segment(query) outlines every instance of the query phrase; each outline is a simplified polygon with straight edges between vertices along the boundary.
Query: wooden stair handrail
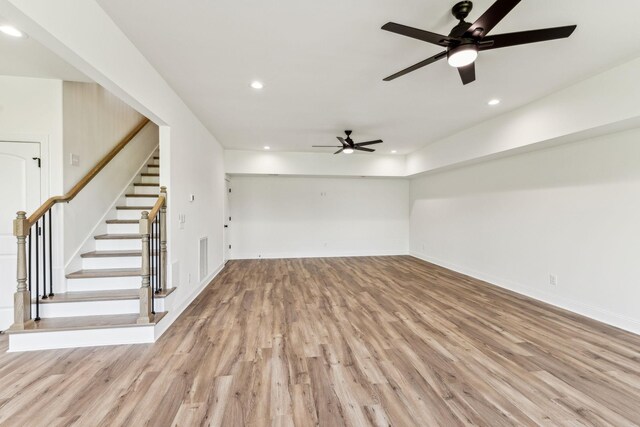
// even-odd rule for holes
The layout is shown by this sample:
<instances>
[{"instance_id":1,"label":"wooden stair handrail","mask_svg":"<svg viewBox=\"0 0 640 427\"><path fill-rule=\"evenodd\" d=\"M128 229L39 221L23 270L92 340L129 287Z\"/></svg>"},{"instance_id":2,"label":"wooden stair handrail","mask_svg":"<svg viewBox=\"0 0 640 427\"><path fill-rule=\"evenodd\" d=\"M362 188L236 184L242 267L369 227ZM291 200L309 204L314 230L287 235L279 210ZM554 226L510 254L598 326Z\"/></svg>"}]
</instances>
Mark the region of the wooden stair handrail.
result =
<instances>
[{"instance_id":1,"label":"wooden stair handrail","mask_svg":"<svg viewBox=\"0 0 640 427\"><path fill-rule=\"evenodd\" d=\"M119 153L150 121L148 118L145 118L128 134L108 153L72 188L65 195L59 196L54 196L50 198L31 215L29 216L28 221L29 228L36 223L47 211L57 203L68 202L74 199L79 192Z\"/></svg>"},{"instance_id":2,"label":"wooden stair handrail","mask_svg":"<svg viewBox=\"0 0 640 427\"><path fill-rule=\"evenodd\" d=\"M162 193L158 198L156 202L151 210L148 215L149 222L152 223L155 218L162 207L164 206L165 202L165 197Z\"/></svg>"}]
</instances>

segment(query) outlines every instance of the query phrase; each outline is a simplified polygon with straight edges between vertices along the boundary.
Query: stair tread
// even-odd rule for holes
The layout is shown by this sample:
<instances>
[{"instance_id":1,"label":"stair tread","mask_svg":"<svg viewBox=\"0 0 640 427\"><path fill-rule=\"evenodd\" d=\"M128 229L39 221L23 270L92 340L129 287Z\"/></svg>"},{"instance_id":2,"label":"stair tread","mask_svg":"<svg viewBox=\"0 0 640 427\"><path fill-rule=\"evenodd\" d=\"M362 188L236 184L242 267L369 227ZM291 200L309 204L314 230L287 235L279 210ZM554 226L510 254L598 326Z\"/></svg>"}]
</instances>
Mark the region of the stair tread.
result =
<instances>
[{"instance_id":1,"label":"stair tread","mask_svg":"<svg viewBox=\"0 0 640 427\"><path fill-rule=\"evenodd\" d=\"M159 173L151 172L153 173L146 172L148 173L141 173L141 176L152 177L158 177L160 176Z\"/></svg>"},{"instance_id":2,"label":"stair tread","mask_svg":"<svg viewBox=\"0 0 640 427\"><path fill-rule=\"evenodd\" d=\"M70 279L77 278L93 278L116 277L132 277L141 275L141 268L113 268L111 269L85 269L76 271L72 273L66 275L66 277Z\"/></svg>"},{"instance_id":3,"label":"stair tread","mask_svg":"<svg viewBox=\"0 0 640 427\"><path fill-rule=\"evenodd\" d=\"M158 183L135 183L132 185L137 186L155 186L159 187L161 185Z\"/></svg>"},{"instance_id":4,"label":"stair tread","mask_svg":"<svg viewBox=\"0 0 640 427\"><path fill-rule=\"evenodd\" d=\"M159 322L168 312L160 312L156 314L153 322L148 324L136 324L138 314L127 314L71 317L47 318L36 322L32 322L23 330L14 330L10 329L5 332L11 334L73 330L105 329L112 328L137 327L153 326Z\"/></svg>"},{"instance_id":5,"label":"stair tread","mask_svg":"<svg viewBox=\"0 0 640 427\"><path fill-rule=\"evenodd\" d=\"M141 235L139 234L101 234L103 235L98 235L94 236L94 239L99 240L109 240L130 239L141 239Z\"/></svg>"},{"instance_id":6,"label":"stair tread","mask_svg":"<svg viewBox=\"0 0 640 427\"><path fill-rule=\"evenodd\" d=\"M61 293L56 294L55 296L40 300L40 304L68 303L79 302L104 301L117 300L124 300L139 299L139 289L119 289L117 290L108 290L84 291ZM172 288L155 294L155 298L164 298L172 293L176 288Z\"/></svg>"},{"instance_id":7,"label":"stair tread","mask_svg":"<svg viewBox=\"0 0 640 427\"><path fill-rule=\"evenodd\" d=\"M119 210L150 210L154 207L152 206L116 206L116 209Z\"/></svg>"},{"instance_id":8,"label":"stair tread","mask_svg":"<svg viewBox=\"0 0 640 427\"><path fill-rule=\"evenodd\" d=\"M112 257L137 257L141 256L141 250L111 250L109 251L93 251L81 254L81 258L91 258Z\"/></svg>"},{"instance_id":9,"label":"stair tread","mask_svg":"<svg viewBox=\"0 0 640 427\"><path fill-rule=\"evenodd\" d=\"M158 198L159 196L159 194L136 194L130 193L132 194L126 194L125 197L142 198Z\"/></svg>"},{"instance_id":10,"label":"stair tread","mask_svg":"<svg viewBox=\"0 0 640 427\"><path fill-rule=\"evenodd\" d=\"M105 221L108 224L139 224L140 219L110 219Z\"/></svg>"}]
</instances>

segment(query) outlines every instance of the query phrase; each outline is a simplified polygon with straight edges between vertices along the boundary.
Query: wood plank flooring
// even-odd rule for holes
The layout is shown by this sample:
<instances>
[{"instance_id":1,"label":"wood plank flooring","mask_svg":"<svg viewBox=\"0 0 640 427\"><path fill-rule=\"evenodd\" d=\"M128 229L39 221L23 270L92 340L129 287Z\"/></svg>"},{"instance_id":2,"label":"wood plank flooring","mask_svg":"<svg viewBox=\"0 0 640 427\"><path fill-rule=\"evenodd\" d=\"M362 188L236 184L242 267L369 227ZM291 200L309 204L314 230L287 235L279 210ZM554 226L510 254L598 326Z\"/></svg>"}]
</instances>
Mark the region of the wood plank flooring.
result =
<instances>
[{"instance_id":1,"label":"wood plank flooring","mask_svg":"<svg viewBox=\"0 0 640 427\"><path fill-rule=\"evenodd\" d=\"M0 425L5 426L295 426L538 426L640 426L640 337L600 324L409 257L346 258L232 261L156 344L6 354L7 336L0 337Z\"/></svg>"}]
</instances>

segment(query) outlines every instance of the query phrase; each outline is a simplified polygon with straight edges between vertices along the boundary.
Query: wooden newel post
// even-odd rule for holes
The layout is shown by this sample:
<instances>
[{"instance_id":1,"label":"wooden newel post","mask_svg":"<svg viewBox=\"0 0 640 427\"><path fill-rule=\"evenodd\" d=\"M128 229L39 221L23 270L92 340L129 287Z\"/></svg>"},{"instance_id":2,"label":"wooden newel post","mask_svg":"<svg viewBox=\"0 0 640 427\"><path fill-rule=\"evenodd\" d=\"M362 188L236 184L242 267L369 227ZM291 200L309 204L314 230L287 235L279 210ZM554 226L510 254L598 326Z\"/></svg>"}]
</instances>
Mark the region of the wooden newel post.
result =
<instances>
[{"instance_id":1,"label":"wooden newel post","mask_svg":"<svg viewBox=\"0 0 640 427\"><path fill-rule=\"evenodd\" d=\"M161 272L161 281L160 285L162 290L167 291L167 229L166 224L167 198L167 190L165 186L161 186L160 192L164 197L164 202L161 208L160 213L160 234L161 238L160 245L160 255L161 257L160 262L162 271Z\"/></svg>"},{"instance_id":2,"label":"wooden newel post","mask_svg":"<svg viewBox=\"0 0 640 427\"><path fill-rule=\"evenodd\" d=\"M139 295L140 297L140 312L137 321L138 324L144 324L153 322L154 315L153 315L151 307L152 290L150 286L150 265L149 261L150 249L150 225L147 211L143 211L142 216L139 223L139 227L142 241L142 252L141 273L142 281Z\"/></svg>"},{"instance_id":3,"label":"wooden newel post","mask_svg":"<svg viewBox=\"0 0 640 427\"><path fill-rule=\"evenodd\" d=\"M18 211L17 217L14 221L14 234L17 238L17 289L14 295L14 323L11 328L14 329L24 329L31 321L31 296L27 286L27 269L26 238L30 232L30 228L28 220L24 211Z\"/></svg>"}]
</instances>

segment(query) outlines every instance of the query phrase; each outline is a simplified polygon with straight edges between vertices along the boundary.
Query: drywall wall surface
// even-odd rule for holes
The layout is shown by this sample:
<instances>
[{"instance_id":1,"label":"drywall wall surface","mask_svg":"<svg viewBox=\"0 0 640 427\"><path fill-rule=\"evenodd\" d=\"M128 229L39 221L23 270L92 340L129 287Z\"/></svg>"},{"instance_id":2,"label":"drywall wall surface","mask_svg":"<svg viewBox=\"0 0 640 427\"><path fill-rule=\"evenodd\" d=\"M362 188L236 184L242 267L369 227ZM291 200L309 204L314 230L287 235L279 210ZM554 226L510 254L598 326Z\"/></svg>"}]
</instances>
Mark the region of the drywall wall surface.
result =
<instances>
[{"instance_id":1,"label":"drywall wall surface","mask_svg":"<svg viewBox=\"0 0 640 427\"><path fill-rule=\"evenodd\" d=\"M319 176L364 176L387 177L403 177L405 173L405 155L381 155L354 153L337 155L324 153L307 153L256 151L225 150L225 168L227 174L267 174L290 175Z\"/></svg>"},{"instance_id":2,"label":"drywall wall surface","mask_svg":"<svg viewBox=\"0 0 640 427\"><path fill-rule=\"evenodd\" d=\"M640 73L640 58L618 66L526 105L476 125L429 145L407 156L407 175L413 175L493 156L513 150L571 136L577 134L617 124L640 116L640 87L637 83L637 77ZM495 107L499 110L508 102L507 98L501 106Z\"/></svg>"},{"instance_id":3,"label":"drywall wall surface","mask_svg":"<svg viewBox=\"0 0 640 427\"><path fill-rule=\"evenodd\" d=\"M435 263L640 334L640 314L636 306L640 298L638 253L640 248L640 130L636 129L501 159L411 180L410 244L412 254Z\"/></svg>"},{"instance_id":4,"label":"drywall wall surface","mask_svg":"<svg viewBox=\"0 0 640 427\"><path fill-rule=\"evenodd\" d=\"M231 178L230 209L230 223L231 258L265 258L375 255L389 255L406 254L408 249L408 209L409 181L399 179L359 178L267 177L236 177Z\"/></svg>"}]
</instances>

